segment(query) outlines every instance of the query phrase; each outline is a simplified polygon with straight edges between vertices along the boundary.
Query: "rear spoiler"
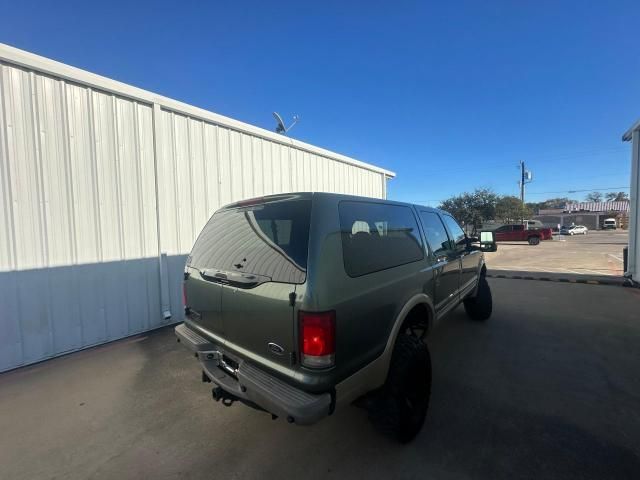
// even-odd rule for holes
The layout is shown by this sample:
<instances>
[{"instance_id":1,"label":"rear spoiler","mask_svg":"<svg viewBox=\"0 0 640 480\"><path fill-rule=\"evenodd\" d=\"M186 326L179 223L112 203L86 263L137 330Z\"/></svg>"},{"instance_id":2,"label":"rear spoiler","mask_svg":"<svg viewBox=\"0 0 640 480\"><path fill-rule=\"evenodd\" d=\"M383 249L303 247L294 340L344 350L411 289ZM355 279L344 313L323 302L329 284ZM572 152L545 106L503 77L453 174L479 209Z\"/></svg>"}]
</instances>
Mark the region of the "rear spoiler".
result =
<instances>
[{"instance_id":1,"label":"rear spoiler","mask_svg":"<svg viewBox=\"0 0 640 480\"><path fill-rule=\"evenodd\" d=\"M227 209L242 208L260 205L266 203L294 200L310 199L313 194L305 192L304 193L282 194L257 197L243 200L226 205L221 209Z\"/></svg>"}]
</instances>

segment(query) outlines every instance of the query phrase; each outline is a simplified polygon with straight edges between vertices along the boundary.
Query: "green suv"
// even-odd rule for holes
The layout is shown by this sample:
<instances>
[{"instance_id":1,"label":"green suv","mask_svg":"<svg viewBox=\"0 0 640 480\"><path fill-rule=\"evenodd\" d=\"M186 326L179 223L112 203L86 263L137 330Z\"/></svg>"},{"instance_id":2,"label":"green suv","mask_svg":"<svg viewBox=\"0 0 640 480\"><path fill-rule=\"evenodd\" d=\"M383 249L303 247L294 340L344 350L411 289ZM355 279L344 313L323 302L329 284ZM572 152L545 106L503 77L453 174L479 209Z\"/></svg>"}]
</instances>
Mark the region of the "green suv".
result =
<instances>
[{"instance_id":1,"label":"green suv","mask_svg":"<svg viewBox=\"0 0 640 480\"><path fill-rule=\"evenodd\" d=\"M483 321L491 315L492 305L483 252L496 250L491 232L483 232L482 242L467 237L452 215L436 209L392 201L325 193L299 193L269 196L235 203L218 210L202 230L186 263L184 278L185 321L174 329L179 341L189 348L201 362L204 382L214 382L213 398L228 405L238 401L298 424L313 424L347 403L365 405L375 426L403 442L409 441L419 432L425 420L431 389L431 362L425 338L436 323L462 302L469 317Z\"/></svg>"}]
</instances>

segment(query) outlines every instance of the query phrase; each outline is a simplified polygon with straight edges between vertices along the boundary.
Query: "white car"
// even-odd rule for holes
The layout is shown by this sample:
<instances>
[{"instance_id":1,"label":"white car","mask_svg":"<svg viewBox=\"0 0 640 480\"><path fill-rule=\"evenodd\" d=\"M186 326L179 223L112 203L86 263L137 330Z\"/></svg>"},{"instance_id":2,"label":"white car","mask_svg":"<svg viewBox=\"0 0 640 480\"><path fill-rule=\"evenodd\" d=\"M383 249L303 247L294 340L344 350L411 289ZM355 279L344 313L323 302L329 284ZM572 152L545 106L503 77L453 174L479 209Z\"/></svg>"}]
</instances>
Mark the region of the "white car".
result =
<instances>
[{"instance_id":1,"label":"white car","mask_svg":"<svg viewBox=\"0 0 640 480\"><path fill-rule=\"evenodd\" d=\"M580 225L575 225L577 226L572 226L570 227L566 230L567 234L572 235L582 234L583 235L587 235L588 231L587 227Z\"/></svg>"}]
</instances>

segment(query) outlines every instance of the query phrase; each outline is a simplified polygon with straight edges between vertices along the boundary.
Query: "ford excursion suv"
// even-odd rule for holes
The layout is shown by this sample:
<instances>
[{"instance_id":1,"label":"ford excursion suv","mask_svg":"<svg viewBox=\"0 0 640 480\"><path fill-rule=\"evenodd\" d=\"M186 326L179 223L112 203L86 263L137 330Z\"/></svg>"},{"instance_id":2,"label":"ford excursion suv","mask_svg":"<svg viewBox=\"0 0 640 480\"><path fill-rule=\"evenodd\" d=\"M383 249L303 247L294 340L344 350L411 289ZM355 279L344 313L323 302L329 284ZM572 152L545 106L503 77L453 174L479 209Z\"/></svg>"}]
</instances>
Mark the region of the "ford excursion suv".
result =
<instances>
[{"instance_id":1,"label":"ford excursion suv","mask_svg":"<svg viewBox=\"0 0 640 480\"><path fill-rule=\"evenodd\" d=\"M299 193L269 196L235 203L217 210L201 232L186 263L184 278L185 321L174 329L178 340L193 352L202 366L202 380L214 383L213 398L228 406L237 400L295 424L312 425L347 404L365 405L375 426L402 442L408 442L419 432L425 420L431 389L431 360L425 339L436 323L461 303L472 320L486 320L492 313L492 300L482 251L496 251L492 232L482 232L481 239L468 238L451 214L436 209L392 201L326 193Z\"/></svg>"}]
</instances>

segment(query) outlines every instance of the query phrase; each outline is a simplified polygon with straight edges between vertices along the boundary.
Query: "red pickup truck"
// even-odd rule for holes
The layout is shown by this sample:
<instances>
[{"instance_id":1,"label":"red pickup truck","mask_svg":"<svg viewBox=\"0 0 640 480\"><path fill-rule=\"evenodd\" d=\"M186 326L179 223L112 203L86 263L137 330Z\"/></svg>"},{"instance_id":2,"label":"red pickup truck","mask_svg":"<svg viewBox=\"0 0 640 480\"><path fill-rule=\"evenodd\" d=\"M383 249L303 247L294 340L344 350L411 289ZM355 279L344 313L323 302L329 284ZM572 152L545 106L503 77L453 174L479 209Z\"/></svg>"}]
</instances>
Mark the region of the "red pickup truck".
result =
<instances>
[{"instance_id":1,"label":"red pickup truck","mask_svg":"<svg viewBox=\"0 0 640 480\"><path fill-rule=\"evenodd\" d=\"M541 240L547 240L552 238L552 230L549 228L542 228L526 229L524 225L504 225L494 230L494 232L496 241L526 241L531 245L538 245Z\"/></svg>"}]
</instances>

